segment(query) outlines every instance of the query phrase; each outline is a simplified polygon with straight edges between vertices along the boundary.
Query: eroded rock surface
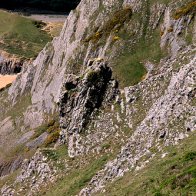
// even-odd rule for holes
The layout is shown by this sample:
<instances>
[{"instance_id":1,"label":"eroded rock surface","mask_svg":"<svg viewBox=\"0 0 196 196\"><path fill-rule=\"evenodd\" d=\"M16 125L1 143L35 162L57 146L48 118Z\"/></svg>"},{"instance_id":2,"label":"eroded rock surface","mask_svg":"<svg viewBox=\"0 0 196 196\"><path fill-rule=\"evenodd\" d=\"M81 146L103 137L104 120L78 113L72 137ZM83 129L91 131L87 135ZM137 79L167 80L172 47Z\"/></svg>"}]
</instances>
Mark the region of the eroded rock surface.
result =
<instances>
[{"instance_id":1,"label":"eroded rock surface","mask_svg":"<svg viewBox=\"0 0 196 196\"><path fill-rule=\"evenodd\" d=\"M14 109L22 98L30 97L29 103L24 105L17 117L4 115L0 116L2 124L1 134L10 133L16 129L19 134L16 141L27 133L36 131L36 128L48 121L56 113L60 119L60 137L55 146L62 145L67 146L69 157L80 160L80 156L95 154L99 156L102 152L113 153L112 160L107 163L102 170L98 171L79 193L79 195L92 195L98 191L103 190L107 184L122 176L128 171L134 170L138 171L146 165L155 156L156 152L166 153L161 151L165 146L176 145L182 140L190 135L196 128L195 118L196 114L195 101L196 65L195 50L195 15L191 12L183 12L180 17L175 15L182 6L186 6L186 1L171 1L167 4L161 1L155 2L136 0L113 1L105 0L82 0L76 10L71 12L65 22L61 35L46 46L33 63L24 66L22 72L8 91L9 104ZM7 185L2 189L2 194L7 195L25 191L30 194L35 193L45 180L53 182L53 175L57 171L48 163L53 163L42 157L39 149L32 159L24 163L23 169L16 181L11 186ZM147 53L142 44L151 39L154 41L149 44L155 44L155 52L161 47L160 61L145 59L138 62L144 64L147 74L142 77L139 83L124 88L118 85L121 81L115 76L116 66L121 66L124 62L117 61L123 56L134 54L138 55ZM36 147L40 140L44 141L49 133L43 133L36 138L24 141L31 146ZM3 99L7 91L3 91L0 105L5 114L8 109L4 107ZM28 185L24 188L17 189L18 180ZM34 172L38 174L38 178L32 177ZM128 62L134 60L128 57ZM146 47L151 48L147 43ZM128 55L124 50L129 51ZM138 48L138 43L142 46Z\"/></svg>"}]
</instances>

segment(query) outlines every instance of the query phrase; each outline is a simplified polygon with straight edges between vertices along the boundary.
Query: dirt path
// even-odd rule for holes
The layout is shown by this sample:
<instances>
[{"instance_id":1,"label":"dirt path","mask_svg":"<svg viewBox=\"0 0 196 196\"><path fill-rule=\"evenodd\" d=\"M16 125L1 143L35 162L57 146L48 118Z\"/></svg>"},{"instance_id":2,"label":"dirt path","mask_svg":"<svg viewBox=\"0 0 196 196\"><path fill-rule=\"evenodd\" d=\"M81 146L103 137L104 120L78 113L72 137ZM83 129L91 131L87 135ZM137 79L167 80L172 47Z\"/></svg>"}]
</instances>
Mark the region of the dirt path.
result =
<instances>
[{"instance_id":1,"label":"dirt path","mask_svg":"<svg viewBox=\"0 0 196 196\"><path fill-rule=\"evenodd\" d=\"M0 89L4 87L9 84L10 84L16 79L17 75L0 75Z\"/></svg>"}]
</instances>

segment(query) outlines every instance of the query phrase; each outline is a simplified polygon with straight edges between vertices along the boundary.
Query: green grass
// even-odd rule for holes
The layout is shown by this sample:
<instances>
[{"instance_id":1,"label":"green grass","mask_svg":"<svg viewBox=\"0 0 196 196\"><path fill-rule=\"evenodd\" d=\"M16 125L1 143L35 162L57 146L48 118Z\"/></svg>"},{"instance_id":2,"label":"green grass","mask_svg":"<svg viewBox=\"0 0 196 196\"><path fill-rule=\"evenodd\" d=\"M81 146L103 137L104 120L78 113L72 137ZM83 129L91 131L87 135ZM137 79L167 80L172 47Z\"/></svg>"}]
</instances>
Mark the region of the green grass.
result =
<instances>
[{"instance_id":1,"label":"green grass","mask_svg":"<svg viewBox=\"0 0 196 196\"><path fill-rule=\"evenodd\" d=\"M143 13L145 13L145 17L141 17L141 14L134 13L130 19L129 24L130 25L133 23L138 23L143 24L140 30L142 33L142 37L136 34L132 34L123 27L119 29L115 32L115 36L118 36L120 41L116 44L117 48L121 42L122 47L119 52L113 60L112 64L113 68L114 77L118 80L121 88L128 86L136 85L138 83L144 78L147 73L147 71L144 65L147 61L149 61L155 64L159 63L160 59L165 56L165 51L162 51L160 47L160 36L159 27L152 31L149 29L150 15L151 15L150 8L154 2L147 0L143 5ZM137 42L134 44L130 44L130 40L133 40L133 36Z\"/></svg>"},{"instance_id":2,"label":"green grass","mask_svg":"<svg viewBox=\"0 0 196 196\"><path fill-rule=\"evenodd\" d=\"M55 166L56 167L62 171L67 168L66 167L64 161L64 160L68 158L68 150L66 146L65 145L61 145L63 146L60 146L54 149L50 148L45 148L41 150L44 155L50 160L53 161L53 162Z\"/></svg>"},{"instance_id":3,"label":"green grass","mask_svg":"<svg viewBox=\"0 0 196 196\"><path fill-rule=\"evenodd\" d=\"M188 195L196 195L196 151L195 132L190 137L184 140L180 145L176 146L172 146L165 148L165 151L169 153L165 158L161 158L160 154L156 155L154 159L143 169L137 172L133 171L128 173L123 177L119 179L113 183L108 185L104 194L106 196L115 196L119 195L126 196L134 196L138 195L153 196L181 195L183 196ZM97 195L102 195L102 193L98 193Z\"/></svg>"},{"instance_id":4,"label":"green grass","mask_svg":"<svg viewBox=\"0 0 196 196\"><path fill-rule=\"evenodd\" d=\"M120 86L123 87L134 85L141 81L143 76L146 74L146 70L143 65L142 63L137 60L137 57L131 56L128 55L130 54L126 54L126 55L120 58L122 60L116 63L119 64L115 67L114 68L114 77L117 78L118 81L120 81Z\"/></svg>"},{"instance_id":5,"label":"green grass","mask_svg":"<svg viewBox=\"0 0 196 196\"><path fill-rule=\"evenodd\" d=\"M164 51L161 51L161 49L159 45L159 41L160 37L158 32L156 32L152 34L152 38L147 40L143 39L142 39L136 44L134 48L130 50L126 48L125 47L124 51L118 58L114 59L113 67L114 77L118 80L120 81L120 86L123 87L134 85L141 81L144 76L146 75L147 71L143 64L149 61L155 64L159 62L160 60L164 55Z\"/></svg>"},{"instance_id":6,"label":"green grass","mask_svg":"<svg viewBox=\"0 0 196 196\"><path fill-rule=\"evenodd\" d=\"M41 31L41 30L35 21L31 20L15 14L10 13L0 10L0 49L3 50L7 51L8 53L18 55L19 57L30 58L36 57L36 56L51 39L51 37L45 32Z\"/></svg>"},{"instance_id":7,"label":"green grass","mask_svg":"<svg viewBox=\"0 0 196 196\"><path fill-rule=\"evenodd\" d=\"M91 179L96 173L98 171L103 168L109 157L110 156L105 155L96 160L92 161L91 163L86 165L81 168L76 169L64 177L60 179L54 187L50 187L50 189L42 192L41 195L53 196L60 195L70 196L78 194L81 189L86 186ZM72 164L77 164L76 162Z\"/></svg>"},{"instance_id":8,"label":"green grass","mask_svg":"<svg viewBox=\"0 0 196 196\"><path fill-rule=\"evenodd\" d=\"M50 160L57 161L61 159L61 158L65 158L68 157L68 150L65 145L63 145L54 150L52 149L47 149L47 148L42 150L43 154L49 158Z\"/></svg>"}]
</instances>

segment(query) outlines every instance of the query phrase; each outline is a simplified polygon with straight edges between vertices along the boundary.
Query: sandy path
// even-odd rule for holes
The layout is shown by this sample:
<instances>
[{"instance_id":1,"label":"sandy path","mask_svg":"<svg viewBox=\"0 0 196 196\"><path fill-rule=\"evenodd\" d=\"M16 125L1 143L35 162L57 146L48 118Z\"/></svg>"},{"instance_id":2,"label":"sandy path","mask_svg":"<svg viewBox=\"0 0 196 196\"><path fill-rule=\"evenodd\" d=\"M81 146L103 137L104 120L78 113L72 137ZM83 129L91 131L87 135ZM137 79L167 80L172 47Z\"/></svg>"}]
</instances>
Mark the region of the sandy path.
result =
<instances>
[{"instance_id":1,"label":"sandy path","mask_svg":"<svg viewBox=\"0 0 196 196\"><path fill-rule=\"evenodd\" d=\"M10 84L16 79L17 75L0 75L0 89L4 87L9 84Z\"/></svg>"},{"instance_id":2,"label":"sandy path","mask_svg":"<svg viewBox=\"0 0 196 196\"><path fill-rule=\"evenodd\" d=\"M25 16L26 18L30 18L35 20L42 21L46 23L53 22L51 23L61 22L65 22L65 20L67 17L67 15L50 15L44 14L46 15L42 14L44 15L38 14L33 14L29 16Z\"/></svg>"}]
</instances>

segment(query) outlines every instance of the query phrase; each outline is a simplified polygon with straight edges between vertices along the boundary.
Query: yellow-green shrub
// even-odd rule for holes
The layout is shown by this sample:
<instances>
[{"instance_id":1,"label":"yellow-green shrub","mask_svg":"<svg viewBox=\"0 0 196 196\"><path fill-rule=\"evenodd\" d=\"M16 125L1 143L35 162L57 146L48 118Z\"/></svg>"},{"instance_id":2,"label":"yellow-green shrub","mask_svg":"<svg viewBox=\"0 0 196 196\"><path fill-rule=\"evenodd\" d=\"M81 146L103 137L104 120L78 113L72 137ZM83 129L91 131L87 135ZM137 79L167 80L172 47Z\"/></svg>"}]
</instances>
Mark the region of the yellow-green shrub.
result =
<instances>
[{"instance_id":1,"label":"yellow-green shrub","mask_svg":"<svg viewBox=\"0 0 196 196\"><path fill-rule=\"evenodd\" d=\"M60 135L60 130L58 129L56 130L47 136L45 143L45 145L46 147L50 145L51 144L55 143L58 139Z\"/></svg>"},{"instance_id":2,"label":"yellow-green shrub","mask_svg":"<svg viewBox=\"0 0 196 196\"><path fill-rule=\"evenodd\" d=\"M121 38L118 36L114 36L113 39L113 41L117 41Z\"/></svg>"},{"instance_id":3,"label":"yellow-green shrub","mask_svg":"<svg viewBox=\"0 0 196 196\"><path fill-rule=\"evenodd\" d=\"M99 41L102 37L107 37L114 29L114 32L118 32L122 26L127 20L131 18L132 14L132 9L131 7L127 7L120 10L119 10L110 16L108 20L103 26L100 30L96 31L97 32L93 34L84 40L86 41L84 42L88 42L90 41L94 42L94 43Z\"/></svg>"},{"instance_id":4,"label":"yellow-green shrub","mask_svg":"<svg viewBox=\"0 0 196 196\"><path fill-rule=\"evenodd\" d=\"M192 1L194 2L191 2L185 5L179 9L177 10L176 11L174 14L173 18L176 20L177 20L183 16L191 13L195 13L196 9L196 1Z\"/></svg>"}]
</instances>

